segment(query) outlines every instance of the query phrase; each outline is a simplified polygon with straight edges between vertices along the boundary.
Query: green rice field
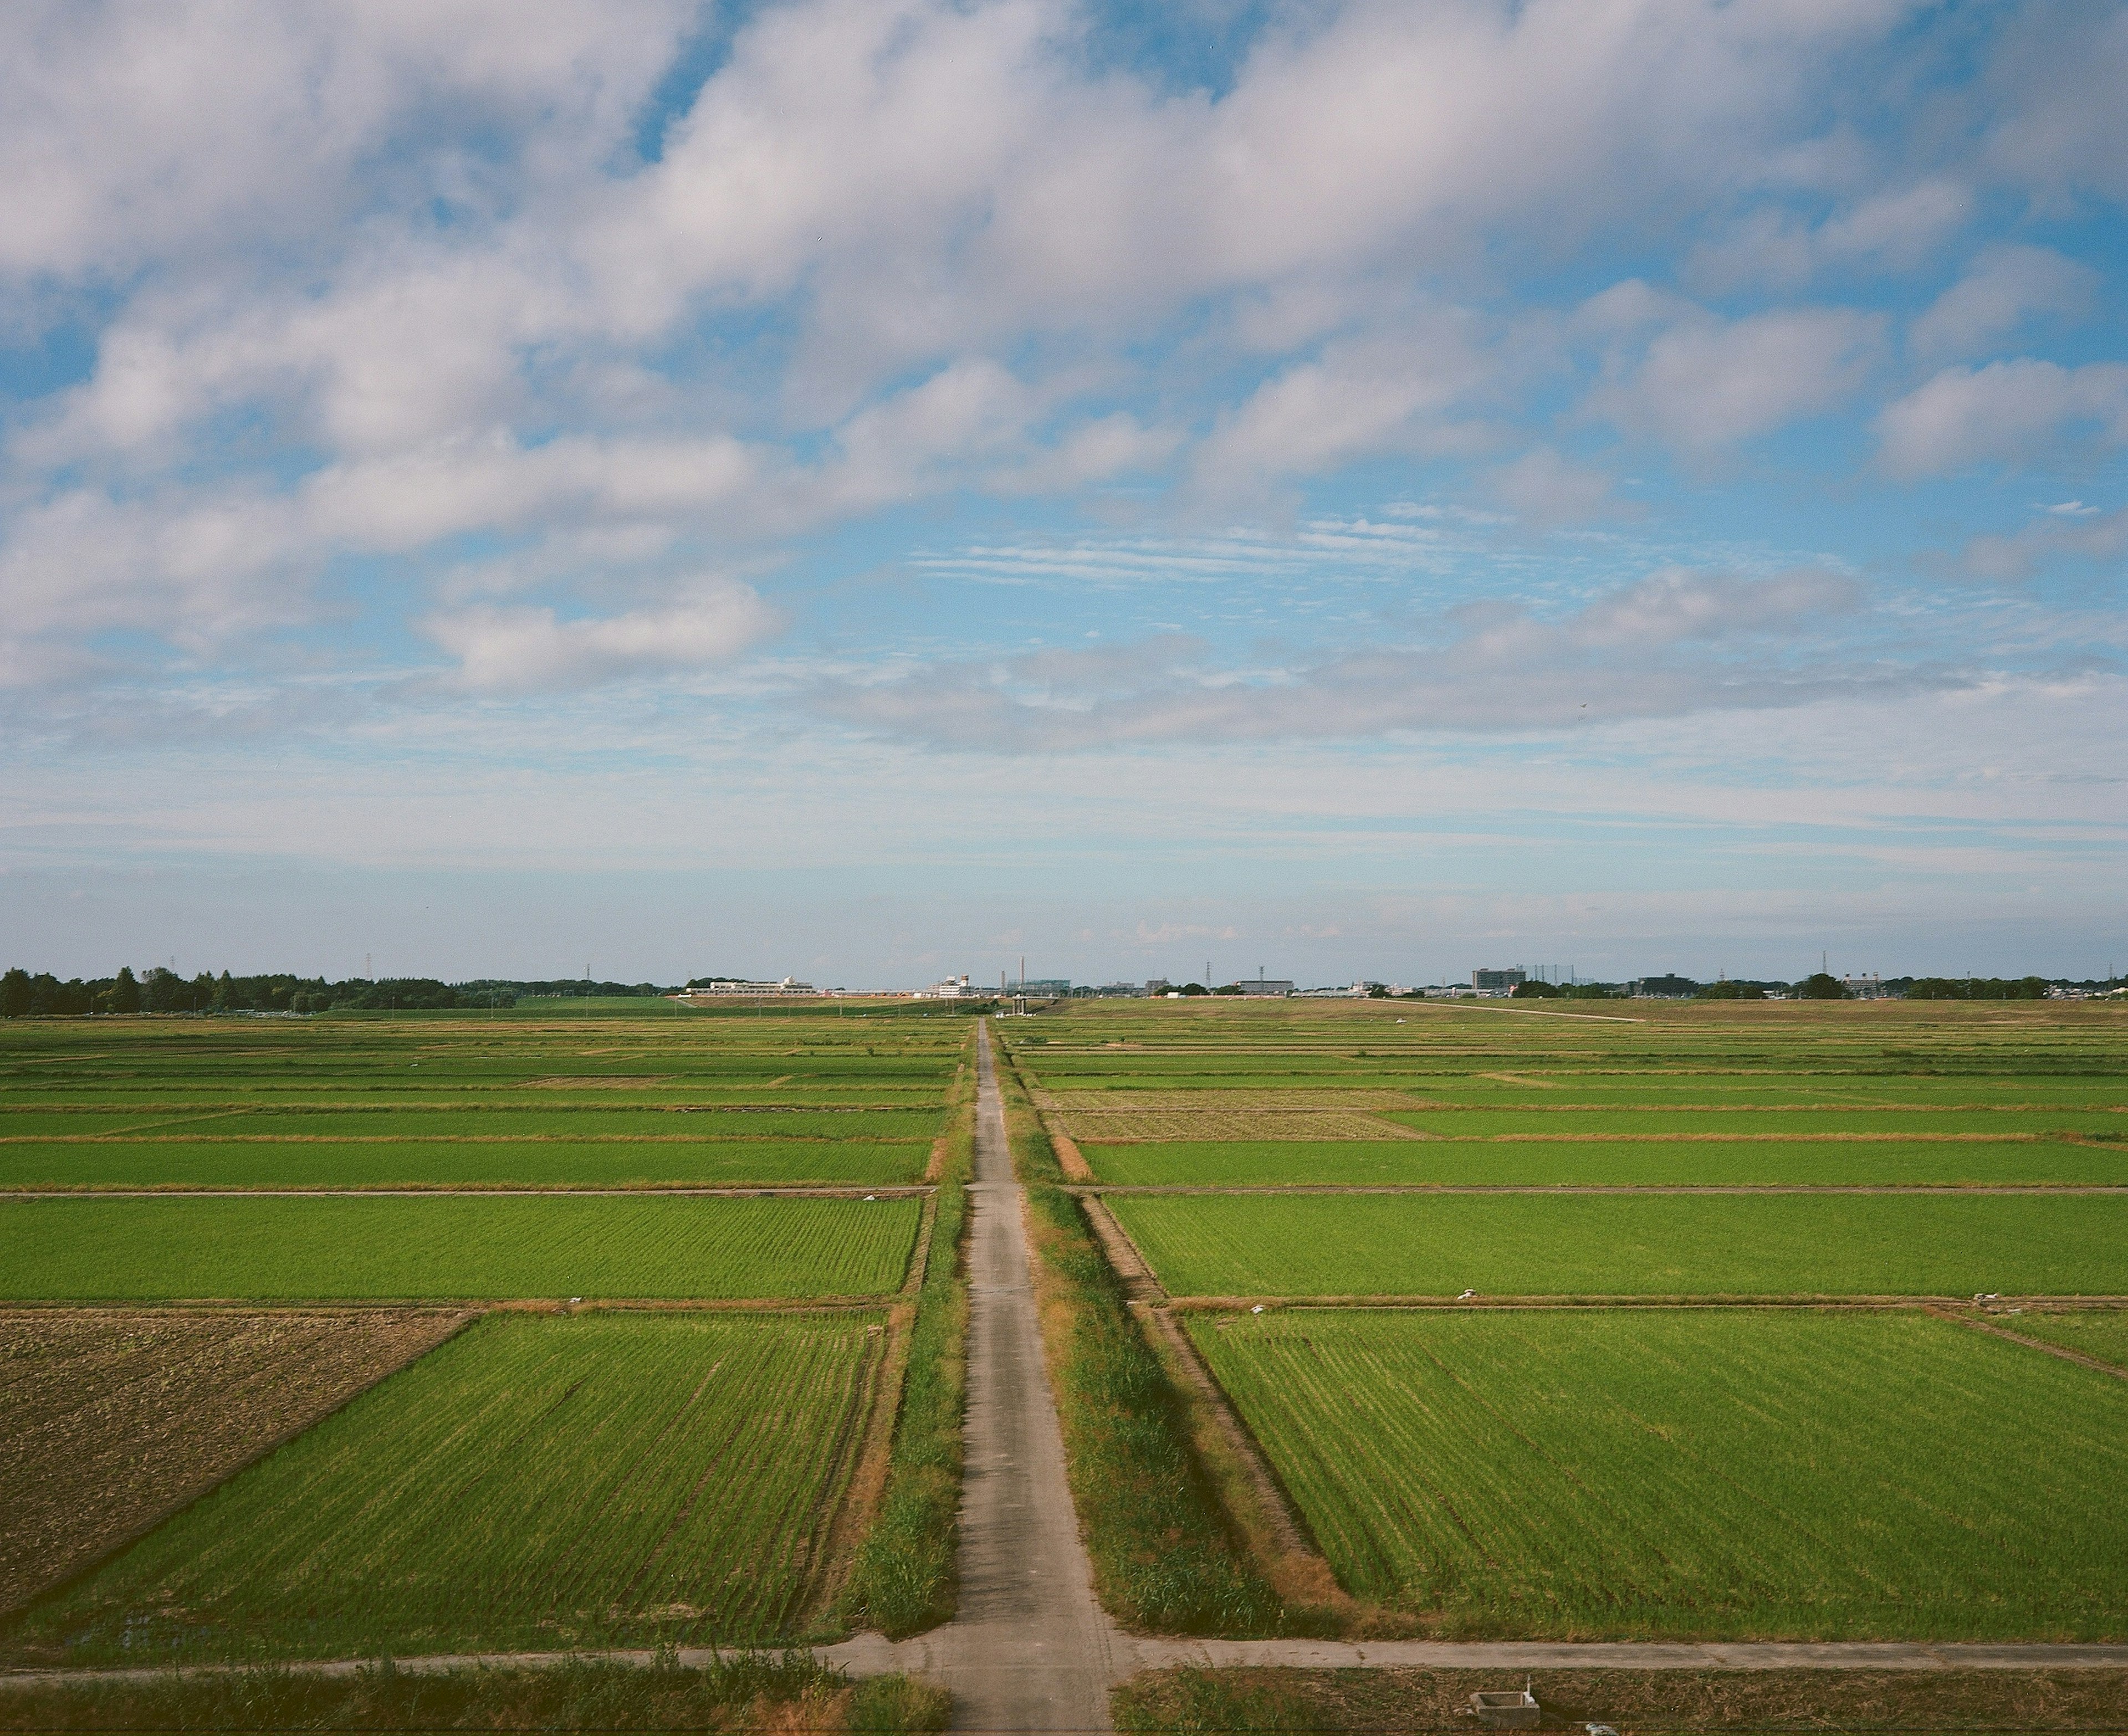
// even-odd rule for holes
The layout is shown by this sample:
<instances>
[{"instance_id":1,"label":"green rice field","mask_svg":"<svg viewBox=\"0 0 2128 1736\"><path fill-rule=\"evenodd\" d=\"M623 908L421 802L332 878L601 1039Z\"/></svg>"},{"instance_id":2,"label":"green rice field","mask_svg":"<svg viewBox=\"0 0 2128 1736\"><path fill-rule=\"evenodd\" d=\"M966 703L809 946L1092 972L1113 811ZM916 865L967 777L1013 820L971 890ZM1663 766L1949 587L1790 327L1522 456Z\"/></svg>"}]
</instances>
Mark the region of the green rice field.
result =
<instances>
[{"instance_id":1,"label":"green rice field","mask_svg":"<svg viewBox=\"0 0 2128 1736\"><path fill-rule=\"evenodd\" d=\"M1860 1141L1799 1142L1772 1139L1719 1142L1477 1141L1204 1141L1083 1145L1081 1149L1099 1180L1119 1185L1282 1186L1316 1184L1437 1186L1969 1186L2044 1184L2128 1186L2128 1145L2036 1141L2013 1142Z\"/></svg>"},{"instance_id":2,"label":"green rice field","mask_svg":"<svg viewBox=\"0 0 2128 1736\"><path fill-rule=\"evenodd\" d=\"M477 1187L597 1188L762 1183L893 1184L919 1179L944 1122L944 1099L964 1056L967 1023L826 1007L769 1017L685 1013L649 1001L633 1020L568 1014L379 1018L35 1020L0 1026L0 1189Z\"/></svg>"},{"instance_id":3,"label":"green rice field","mask_svg":"<svg viewBox=\"0 0 2128 1736\"><path fill-rule=\"evenodd\" d=\"M1349 1590L1421 1617L1430 1633L1516 1638L2128 1639L2128 1511L2116 1497L2128 1469L2128 1383L1916 1311L1645 1310L1497 1313L1302 1310L1190 1320L1190 1331Z\"/></svg>"},{"instance_id":4,"label":"green rice field","mask_svg":"<svg viewBox=\"0 0 2128 1736\"><path fill-rule=\"evenodd\" d=\"M1468 1288L1491 1296L1970 1296L1978 1292L2058 1295L2128 1295L2128 1194L1840 1193L1691 1194L1633 1193L1554 1194L1138 1194L1112 1198L1111 1209L1171 1293L1210 1296L1456 1296Z\"/></svg>"},{"instance_id":5,"label":"green rice field","mask_svg":"<svg viewBox=\"0 0 2128 1736\"><path fill-rule=\"evenodd\" d=\"M563 1137L538 1141L381 1138L363 1141L86 1141L61 1144L29 1141L0 1144L0 1190L449 1188L642 1188L805 1183L887 1186L918 1181L929 1160L930 1144L891 1144L865 1139L579 1141Z\"/></svg>"},{"instance_id":6,"label":"green rice field","mask_svg":"<svg viewBox=\"0 0 2128 1736\"><path fill-rule=\"evenodd\" d=\"M831 1576L830 1530L849 1483L885 1344L878 1316L493 1315L311 1429L112 1560L0 1629L0 1647L15 1658L135 1666L203 1658L275 1658L720 1642L752 1644L797 1636L816 1615Z\"/></svg>"},{"instance_id":7,"label":"green rice field","mask_svg":"<svg viewBox=\"0 0 2128 1736\"><path fill-rule=\"evenodd\" d=\"M921 1215L919 1198L551 1195L391 1194L348 1195L18 1196L0 1201L0 1299L18 1301L620 1298L724 1299L876 1296L902 1284Z\"/></svg>"},{"instance_id":8,"label":"green rice field","mask_svg":"<svg viewBox=\"0 0 2128 1736\"><path fill-rule=\"evenodd\" d=\"M2128 1373L2128 1308L2025 1311L1995 1316L1996 1322L2005 1329L2069 1349L2110 1364Z\"/></svg>"}]
</instances>

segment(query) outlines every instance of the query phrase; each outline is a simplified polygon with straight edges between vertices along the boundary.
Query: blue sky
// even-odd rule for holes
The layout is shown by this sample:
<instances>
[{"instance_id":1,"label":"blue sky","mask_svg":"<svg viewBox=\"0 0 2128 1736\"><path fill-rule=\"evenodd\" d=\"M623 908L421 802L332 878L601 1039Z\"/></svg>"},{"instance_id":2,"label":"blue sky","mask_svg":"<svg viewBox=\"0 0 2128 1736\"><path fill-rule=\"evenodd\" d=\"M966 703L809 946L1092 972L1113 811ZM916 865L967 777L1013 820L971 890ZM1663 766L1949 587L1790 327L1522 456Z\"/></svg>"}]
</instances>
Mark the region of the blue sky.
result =
<instances>
[{"instance_id":1,"label":"blue sky","mask_svg":"<svg viewBox=\"0 0 2128 1736\"><path fill-rule=\"evenodd\" d=\"M176 957L181 968L672 978L719 970L891 985L1018 965L1087 980L1202 974L1444 981L1484 964L1792 977L1807 970L2095 972L2128 960L2123 894L2128 7L1850 0L1445 0L1441 5L834 0L720 7L660 0L54 4L0 19L0 937L9 960L74 975Z\"/></svg>"}]
</instances>

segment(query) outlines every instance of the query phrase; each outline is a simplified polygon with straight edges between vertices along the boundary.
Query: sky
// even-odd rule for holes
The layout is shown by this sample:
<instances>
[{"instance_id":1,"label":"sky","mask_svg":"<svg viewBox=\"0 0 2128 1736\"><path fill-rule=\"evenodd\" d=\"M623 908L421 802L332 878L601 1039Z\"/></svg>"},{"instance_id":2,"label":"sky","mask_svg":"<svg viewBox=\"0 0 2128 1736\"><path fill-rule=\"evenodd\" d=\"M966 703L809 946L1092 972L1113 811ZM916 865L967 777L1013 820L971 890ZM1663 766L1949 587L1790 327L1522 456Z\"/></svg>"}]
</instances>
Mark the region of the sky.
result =
<instances>
[{"instance_id":1,"label":"sky","mask_svg":"<svg viewBox=\"0 0 2128 1736\"><path fill-rule=\"evenodd\" d=\"M62 976L136 968L675 980L713 973L913 987L946 973L1135 979L1450 981L1480 965L1793 979L1810 970L2097 975L2128 964L2128 4L1894 0L18 0L0 23L0 953Z\"/></svg>"}]
</instances>

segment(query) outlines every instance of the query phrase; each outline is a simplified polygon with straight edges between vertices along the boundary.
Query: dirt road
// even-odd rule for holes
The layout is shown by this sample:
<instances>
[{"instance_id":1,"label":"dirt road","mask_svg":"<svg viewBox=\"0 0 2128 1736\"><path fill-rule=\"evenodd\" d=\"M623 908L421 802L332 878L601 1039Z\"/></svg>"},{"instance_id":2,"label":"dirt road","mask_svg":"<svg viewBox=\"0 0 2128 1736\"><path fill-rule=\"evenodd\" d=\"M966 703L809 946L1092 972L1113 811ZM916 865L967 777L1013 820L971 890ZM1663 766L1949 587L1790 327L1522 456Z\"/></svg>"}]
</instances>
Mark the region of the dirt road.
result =
<instances>
[{"instance_id":1,"label":"dirt road","mask_svg":"<svg viewBox=\"0 0 2128 1736\"><path fill-rule=\"evenodd\" d=\"M955 1695L955 1729L972 1731L1110 1730L1107 1695L1118 1664L1114 1625L1097 1603L1066 1482L1062 1437L1045 1368L1030 1276L1021 1190L1014 1177L986 1026L980 1037L976 1175L971 1191L970 1274L972 1300L958 1613L949 1625L897 1651L922 1648L929 1655L918 1667L943 1680Z\"/></svg>"}]
</instances>

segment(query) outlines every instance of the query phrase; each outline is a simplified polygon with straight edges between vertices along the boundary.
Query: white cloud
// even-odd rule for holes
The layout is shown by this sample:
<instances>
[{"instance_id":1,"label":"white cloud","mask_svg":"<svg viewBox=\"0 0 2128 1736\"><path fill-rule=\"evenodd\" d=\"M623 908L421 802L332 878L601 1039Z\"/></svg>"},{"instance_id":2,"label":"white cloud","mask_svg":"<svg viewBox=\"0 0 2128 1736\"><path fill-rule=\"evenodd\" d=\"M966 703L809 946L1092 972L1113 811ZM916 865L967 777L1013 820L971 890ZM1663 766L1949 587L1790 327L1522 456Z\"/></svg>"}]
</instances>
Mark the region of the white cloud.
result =
<instances>
[{"instance_id":1,"label":"white cloud","mask_svg":"<svg viewBox=\"0 0 2128 1736\"><path fill-rule=\"evenodd\" d=\"M1561 618L1502 601L1455 610L1437 642L1345 652L1313 664L1252 671L1219 666L1199 643L1186 637L919 667L885 679L824 684L815 700L831 715L887 737L981 752L1034 752L1191 742L1372 738L1396 732L1545 732L1702 712L1789 707L1831 698L1943 685L1949 678L1882 665L1848 666L1818 653L1798 660L1791 652L1858 607L1860 587L1844 576L1804 568L1760 578L1671 568L1603 595Z\"/></svg>"},{"instance_id":2,"label":"white cloud","mask_svg":"<svg viewBox=\"0 0 2128 1736\"><path fill-rule=\"evenodd\" d=\"M1479 349L1467 319L1445 309L1408 321L1397 332L1333 342L1317 358L1288 368L1264 382L1213 430L1195 454L1197 486L1220 498L1246 491L1267 480L1319 474L1381 453L1456 450L1487 441L1489 434L1461 422L1459 413L1487 382L1493 366Z\"/></svg>"},{"instance_id":3,"label":"white cloud","mask_svg":"<svg viewBox=\"0 0 2128 1736\"><path fill-rule=\"evenodd\" d=\"M2008 535L1983 535L1969 541L1961 557L1966 570L1981 578L2012 581L2025 579L2046 566L2072 561L2110 561L2128 553L2128 509L2105 514L2076 502L2043 509L2050 519Z\"/></svg>"},{"instance_id":4,"label":"white cloud","mask_svg":"<svg viewBox=\"0 0 2128 1736\"><path fill-rule=\"evenodd\" d=\"M1878 269L1907 270L1921 263L1969 223L1974 208L1972 191L1961 183L1936 176L1905 187L1864 197L1814 225L1784 210L1765 208L1741 219L1727 235L1695 249L1685 264L1688 277L1696 287L1722 292L1747 287L1787 291L1802 287L1831 268L1861 265Z\"/></svg>"},{"instance_id":5,"label":"white cloud","mask_svg":"<svg viewBox=\"0 0 2128 1736\"><path fill-rule=\"evenodd\" d=\"M422 626L430 638L460 662L454 684L476 694L525 695L568 690L617 678L700 669L729 661L767 637L781 625L779 616L748 586L727 582L704 587L684 603L606 617L560 619L551 608L480 606L430 617Z\"/></svg>"},{"instance_id":6,"label":"white cloud","mask_svg":"<svg viewBox=\"0 0 2128 1736\"><path fill-rule=\"evenodd\" d=\"M205 256L282 234L333 235L341 221L387 192L413 199L480 191L479 152L506 138L549 159L606 149L672 52L692 7L686 0L318 0L296 7L257 0L21 0L8 7L0 60L0 182L10 188L7 223L0 226L0 273L22 278L105 274L119 280L149 259ZM411 164L389 151L394 130L417 119L449 142Z\"/></svg>"},{"instance_id":7,"label":"white cloud","mask_svg":"<svg viewBox=\"0 0 2128 1736\"><path fill-rule=\"evenodd\" d=\"M1628 354L1613 362L1613 377L1590 393L1585 408L1632 433L1654 434L1692 453L1717 451L1833 408L1859 388L1876 355L1884 322L1879 315L1835 307L1782 310L1727 321L1704 314L1686 317L1657 334L1636 358Z\"/></svg>"},{"instance_id":8,"label":"white cloud","mask_svg":"<svg viewBox=\"0 0 2128 1736\"><path fill-rule=\"evenodd\" d=\"M2034 315L2070 315L2082 312L2092 302L2099 278L2091 268L2047 248L2004 243L1983 250L1964 275L1946 290L1909 328L1909 342L1918 353L1935 357L1967 356L2016 330Z\"/></svg>"},{"instance_id":9,"label":"white cloud","mask_svg":"<svg viewBox=\"0 0 2128 1736\"><path fill-rule=\"evenodd\" d=\"M2033 463L2050 456L2066 440L2079 438L2104 445L2128 444L2128 363L2096 363L2073 368L2028 358L1941 371L1915 391L1887 406L1876 420L1884 463L1895 474L1909 477L1949 472L1984 462Z\"/></svg>"},{"instance_id":10,"label":"white cloud","mask_svg":"<svg viewBox=\"0 0 2128 1736\"><path fill-rule=\"evenodd\" d=\"M1600 469L1572 462L1551 447L1541 445L1491 472L1487 482L1494 496L1519 517L1541 526L1639 515L1638 503L1618 501L1613 496L1613 477Z\"/></svg>"}]
</instances>

